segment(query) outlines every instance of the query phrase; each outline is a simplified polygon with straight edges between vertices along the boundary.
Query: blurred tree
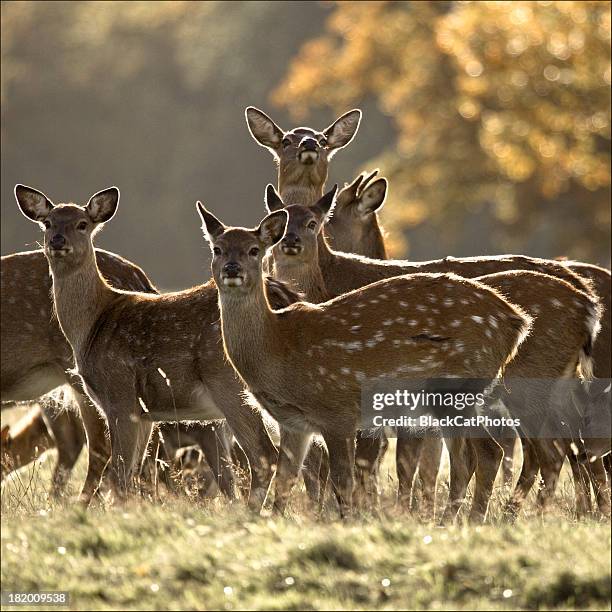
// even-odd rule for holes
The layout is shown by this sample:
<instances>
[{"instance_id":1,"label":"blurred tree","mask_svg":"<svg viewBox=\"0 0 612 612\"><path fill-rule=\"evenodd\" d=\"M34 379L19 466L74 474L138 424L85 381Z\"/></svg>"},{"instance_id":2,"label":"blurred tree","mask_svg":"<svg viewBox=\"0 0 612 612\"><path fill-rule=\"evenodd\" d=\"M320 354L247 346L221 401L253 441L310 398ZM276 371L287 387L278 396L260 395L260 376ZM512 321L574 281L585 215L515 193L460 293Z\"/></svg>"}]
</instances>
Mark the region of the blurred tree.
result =
<instances>
[{"instance_id":1,"label":"blurred tree","mask_svg":"<svg viewBox=\"0 0 612 612\"><path fill-rule=\"evenodd\" d=\"M397 129L397 139L382 157L372 161L391 179L391 193L385 216L396 256L406 249L401 229L414 228L426 222L436 225L441 237L462 232L458 225L466 213L491 210L498 233L493 242L501 251L525 249L545 235L549 257L561 254L610 263L610 2L395 2L338 2L327 22L327 33L304 44L272 99L299 116L319 104L342 110L374 95L382 111L392 116Z\"/></svg>"}]
</instances>

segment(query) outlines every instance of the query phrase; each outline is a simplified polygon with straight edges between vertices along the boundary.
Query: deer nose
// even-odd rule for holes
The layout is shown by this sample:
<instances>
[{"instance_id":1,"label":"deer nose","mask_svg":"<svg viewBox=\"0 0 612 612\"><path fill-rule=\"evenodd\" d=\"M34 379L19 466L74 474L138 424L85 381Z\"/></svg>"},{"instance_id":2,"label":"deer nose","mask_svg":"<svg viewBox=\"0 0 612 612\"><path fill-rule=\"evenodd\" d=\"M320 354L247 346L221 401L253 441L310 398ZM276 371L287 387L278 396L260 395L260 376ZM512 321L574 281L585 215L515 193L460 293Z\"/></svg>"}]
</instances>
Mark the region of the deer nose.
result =
<instances>
[{"instance_id":1,"label":"deer nose","mask_svg":"<svg viewBox=\"0 0 612 612\"><path fill-rule=\"evenodd\" d=\"M319 145L315 138L309 137L304 137L300 143L297 155L300 162L306 164L312 164L318 160L319 154Z\"/></svg>"},{"instance_id":2,"label":"deer nose","mask_svg":"<svg viewBox=\"0 0 612 612\"><path fill-rule=\"evenodd\" d=\"M281 242L281 248L284 253L288 255L296 255L300 253L302 249L300 237L296 233L290 232L285 235Z\"/></svg>"},{"instance_id":3,"label":"deer nose","mask_svg":"<svg viewBox=\"0 0 612 612\"><path fill-rule=\"evenodd\" d=\"M310 137L304 137L300 143L300 149L304 151L316 151L318 147L318 143L314 138Z\"/></svg>"},{"instance_id":4,"label":"deer nose","mask_svg":"<svg viewBox=\"0 0 612 612\"><path fill-rule=\"evenodd\" d=\"M223 270L224 275L231 278L234 278L240 275L241 267L239 263L235 262L229 262L224 265Z\"/></svg>"},{"instance_id":5,"label":"deer nose","mask_svg":"<svg viewBox=\"0 0 612 612\"><path fill-rule=\"evenodd\" d=\"M64 236L60 234L55 234L48 243L51 249L59 250L64 248L66 244L66 241Z\"/></svg>"}]
</instances>

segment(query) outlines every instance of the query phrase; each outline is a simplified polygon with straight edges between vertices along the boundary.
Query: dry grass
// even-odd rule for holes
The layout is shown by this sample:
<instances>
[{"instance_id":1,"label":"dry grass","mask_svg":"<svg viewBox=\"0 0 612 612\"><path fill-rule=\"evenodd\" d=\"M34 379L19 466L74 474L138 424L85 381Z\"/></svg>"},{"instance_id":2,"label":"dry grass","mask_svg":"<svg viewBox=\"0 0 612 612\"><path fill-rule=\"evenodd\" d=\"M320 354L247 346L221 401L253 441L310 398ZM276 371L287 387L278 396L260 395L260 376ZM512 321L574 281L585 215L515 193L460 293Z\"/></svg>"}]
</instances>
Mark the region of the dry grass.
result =
<instances>
[{"instance_id":1,"label":"dry grass","mask_svg":"<svg viewBox=\"0 0 612 612\"><path fill-rule=\"evenodd\" d=\"M66 500L52 503L46 495L55 453L16 474L2 489L2 590L69 590L72 609L313 609L610 609L610 524L595 517L582 523L573 520L573 489L565 472L552 513L544 519L538 518L531 498L521 519L513 526L500 520L505 492L498 486L491 508L491 525L476 527L463 524L442 528L399 512L394 503L395 474L390 451L384 466L384 494L380 510L341 523L331 508L318 517L308 512L303 491L296 496L288 519L253 516L240 503L230 504L221 498L201 501L169 497L156 504L146 500L132 502L125 507L96 507L85 513L68 503L76 492L84 471L84 458L80 460ZM442 499L447 495L444 473L438 488Z\"/></svg>"}]
</instances>

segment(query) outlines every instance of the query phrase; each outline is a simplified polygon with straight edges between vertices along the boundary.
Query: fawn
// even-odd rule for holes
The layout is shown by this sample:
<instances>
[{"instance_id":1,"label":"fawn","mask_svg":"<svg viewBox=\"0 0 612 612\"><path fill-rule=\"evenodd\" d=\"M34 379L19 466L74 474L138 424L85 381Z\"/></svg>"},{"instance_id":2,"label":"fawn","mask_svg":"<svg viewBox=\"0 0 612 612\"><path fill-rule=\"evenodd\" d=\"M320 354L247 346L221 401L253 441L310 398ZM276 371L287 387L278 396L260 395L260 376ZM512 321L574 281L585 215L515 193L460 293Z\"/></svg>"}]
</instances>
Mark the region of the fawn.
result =
<instances>
[{"instance_id":1,"label":"fawn","mask_svg":"<svg viewBox=\"0 0 612 612\"><path fill-rule=\"evenodd\" d=\"M382 177L370 184L377 171L368 175L362 174L339 194L334 214L325 226L326 236L335 249L375 258L384 258L384 239L377 214L385 202L388 182ZM611 353L600 350L606 346L605 333L610 328L605 319L610 317L610 272L596 266L571 262L571 268L586 278L597 280L596 285L601 293L600 298L604 313L602 320L604 336L602 341L601 332L594 341L594 353L599 357L595 362L593 375L598 376L610 376L606 373ZM523 440L523 453L525 457L515 497L523 499L535 479L540 460L551 460L559 468L562 458L555 452L544 452L541 447L545 442ZM576 463L576 458L572 452L567 455L579 489L583 489L585 477L591 477L600 508L605 512L609 512L608 490L602 461L597 459L591 463L588 475ZM445 270L446 260L419 264L429 271ZM514 441L511 437L499 441L504 447L505 455L512 457ZM577 278L569 276L567 280L583 291L589 288ZM507 473L511 463L504 460L504 478L511 483L511 474ZM585 507L587 498L578 492L577 508ZM604 440L597 442L583 435L587 442L597 447L610 443ZM398 461L402 453L410 455L412 449L404 449L400 440L398 447ZM603 403L598 401L595 393L591 398L601 408ZM568 440L557 442L567 450ZM477 263L473 260L469 267L477 269ZM541 311L540 316L545 317L545 313Z\"/></svg>"},{"instance_id":2,"label":"fawn","mask_svg":"<svg viewBox=\"0 0 612 612\"><path fill-rule=\"evenodd\" d=\"M97 489L111 451L106 436L106 422L84 393L80 383L71 373L74 363L71 348L60 329L54 314L48 263L42 250L7 255L1 258L1 293L1 355L0 390L4 409L9 402L34 401L58 386L69 384L79 408L87 436L88 468L80 497L82 503L88 504ZM155 288L140 268L122 257L97 248L95 254L101 273L115 287L135 291L156 292ZM68 444L65 453L69 457L73 455L72 442L62 438L60 433L58 444ZM60 458L65 451L59 450Z\"/></svg>"},{"instance_id":3,"label":"fawn","mask_svg":"<svg viewBox=\"0 0 612 612\"><path fill-rule=\"evenodd\" d=\"M531 333L506 371L508 378L520 379L535 378L554 379L572 376L579 363L585 376L590 378L592 368L591 349L599 328L600 307L596 296L578 290L561 279L535 272L516 271L498 273L476 278L481 282L499 291L514 303L536 318ZM330 299L380 280L414 272L415 265L404 262L372 260L359 256L336 252L329 248L322 229L333 210L334 200L330 192L313 205L290 204L286 206L273 187L269 186L266 193L266 203L269 212L283 210L288 213L287 233L272 251L276 277L289 283L315 302ZM464 451L451 448L451 495L457 494L462 497L470 477L464 470L470 470L470 462L460 457ZM548 493L553 491L563 458L553 453L554 445L547 445L555 459L544 475ZM524 391L519 389L520 383L503 401L516 412L523 410L520 399ZM530 398L531 410L544 410L548 400L545 395ZM454 515L450 508L457 508L461 500L453 498L451 506L447 506L446 519ZM456 298L448 301L460 310L465 304ZM433 301L429 309L435 314L440 313L440 306ZM460 447L462 443L458 438L450 441L450 447ZM466 442L468 448L474 445L474 441L470 440ZM460 319L455 317L454 323L460 326ZM494 335L494 325L487 334Z\"/></svg>"},{"instance_id":4,"label":"fawn","mask_svg":"<svg viewBox=\"0 0 612 612\"><path fill-rule=\"evenodd\" d=\"M263 257L268 249L279 243L286 230L287 214L284 209L271 213L254 229L226 227L198 202L197 207L213 252L212 270L219 297L223 341L226 355L251 392L282 426L279 471L285 459L283 434L290 432L294 449L300 448L295 439L309 440L313 432L319 432L326 442L330 457L330 477L343 516L351 509L352 498L355 433L359 426L361 384L364 380L418 371L421 377L450 376L469 378L478 373L485 386L497 378L529 331L530 317L508 302L495 289L451 275L416 275L388 279L320 304L298 303L278 311L272 310L265 293L262 272ZM444 302L452 298L469 301L464 311L463 325L452 330L443 316L433 317L431 312L421 312L421 307L433 297L447 314ZM472 514L474 519L484 517L491 481L484 459L479 465L477 489ZM500 325L494 337L489 338L479 320L486 315L495 316ZM478 369L455 350L458 346L478 355L483 363ZM384 322L378 303L385 300Z\"/></svg>"},{"instance_id":5,"label":"fawn","mask_svg":"<svg viewBox=\"0 0 612 612\"><path fill-rule=\"evenodd\" d=\"M243 404L240 397L242 386L232 369L224 360L220 341L216 289L212 282L183 291L161 295L129 292L112 288L100 274L92 243L94 233L115 214L119 199L119 189L110 188L95 194L84 207L73 204L54 205L42 192L17 184L15 194L20 208L26 217L42 226L44 233L44 250L51 270L55 308L60 326L72 348L76 367L89 395L107 418L111 443L110 480L116 495L122 499L130 489L135 466L142 458L154 421L206 420L226 419L249 460L251 472L250 507L260 508L267 492L277 454L259 414ZM288 293L268 282L271 299L285 306Z\"/></svg>"}]
</instances>

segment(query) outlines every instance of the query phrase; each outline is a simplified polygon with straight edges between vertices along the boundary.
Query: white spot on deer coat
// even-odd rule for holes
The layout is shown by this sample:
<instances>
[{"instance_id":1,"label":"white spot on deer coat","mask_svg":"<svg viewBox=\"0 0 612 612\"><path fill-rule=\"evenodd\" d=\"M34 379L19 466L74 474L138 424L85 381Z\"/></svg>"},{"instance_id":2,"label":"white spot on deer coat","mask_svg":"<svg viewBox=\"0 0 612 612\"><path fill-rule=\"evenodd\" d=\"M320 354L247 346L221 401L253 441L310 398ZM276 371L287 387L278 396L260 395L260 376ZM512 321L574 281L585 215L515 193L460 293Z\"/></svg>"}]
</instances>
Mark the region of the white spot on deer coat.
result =
<instances>
[{"instance_id":1,"label":"white spot on deer coat","mask_svg":"<svg viewBox=\"0 0 612 612\"><path fill-rule=\"evenodd\" d=\"M483 317L475 315L471 315L473 316L469 317L477 323L482 324L483 322Z\"/></svg>"}]
</instances>

